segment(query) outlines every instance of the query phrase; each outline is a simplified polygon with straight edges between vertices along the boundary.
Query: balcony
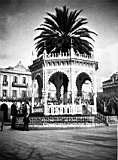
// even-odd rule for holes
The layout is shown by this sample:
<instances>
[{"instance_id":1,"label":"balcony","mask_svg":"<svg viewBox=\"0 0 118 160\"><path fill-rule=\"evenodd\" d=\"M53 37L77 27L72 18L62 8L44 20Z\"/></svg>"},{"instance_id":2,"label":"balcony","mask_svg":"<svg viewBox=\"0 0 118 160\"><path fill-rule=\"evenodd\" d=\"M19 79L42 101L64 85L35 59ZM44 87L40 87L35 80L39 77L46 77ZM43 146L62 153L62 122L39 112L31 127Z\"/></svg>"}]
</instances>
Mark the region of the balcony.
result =
<instances>
[{"instance_id":1,"label":"balcony","mask_svg":"<svg viewBox=\"0 0 118 160\"><path fill-rule=\"evenodd\" d=\"M12 87L18 87L23 88L27 88L28 84L22 84L24 83L20 84L15 82L12 82Z\"/></svg>"},{"instance_id":2,"label":"balcony","mask_svg":"<svg viewBox=\"0 0 118 160\"><path fill-rule=\"evenodd\" d=\"M84 54L80 54L78 51L75 55L75 53L71 55L70 50L69 52L65 52L65 53L62 52L58 53L54 52L49 54L48 56L47 54L45 59L47 60L51 58L52 59L67 59L74 58L88 60L89 59L93 60L94 58L93 54L89 55Z\"/></svg>"},{"instance_id":3,"label":"balcony","mask_svg":"<svg viewBox=\"0 0 118 160\"><path fill-rule=\"evenodd\" d=\"M31 97L15 97L5 96L1 96L0 99L1 102L5 102L3 101L8 102L18 102L27 101L31 101Z\"/></svg>"}]
</instances>

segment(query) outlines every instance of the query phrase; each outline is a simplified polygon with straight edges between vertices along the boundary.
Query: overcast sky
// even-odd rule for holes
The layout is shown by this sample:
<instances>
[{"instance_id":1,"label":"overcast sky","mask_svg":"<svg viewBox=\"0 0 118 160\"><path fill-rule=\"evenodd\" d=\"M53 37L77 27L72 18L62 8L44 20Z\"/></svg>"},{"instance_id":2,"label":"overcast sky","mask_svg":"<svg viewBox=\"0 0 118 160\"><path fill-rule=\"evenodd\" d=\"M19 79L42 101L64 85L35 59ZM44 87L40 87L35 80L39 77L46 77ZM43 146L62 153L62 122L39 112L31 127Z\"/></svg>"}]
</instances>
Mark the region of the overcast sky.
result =
<instances>
[{"instance_id":1,"label":"overcast sky","mask_svg":"<svg viewBox=\"0 0 118 160\"><path fill-rule=\"evenodd\" d=\"M88 21L87 27L96 32L99 35L95 39L94 48L94 52L95 56L99 63L99 69L97 72L97 76L98 88L100 88L102 84L102 81L108 79L114 72L118 71L118 13L118 4L117 0L0 0L0 67L14 66L20 59L26 67L31 64L31 60L33 45L34 28L35 28L44 22L44 17L46 16L46 12L54 12L55 7L61 7L65 5L71 9L78 9L78 10L82 9L84 10L81 14L82 17L87 17Z\"/></svg>"}]
</instances>

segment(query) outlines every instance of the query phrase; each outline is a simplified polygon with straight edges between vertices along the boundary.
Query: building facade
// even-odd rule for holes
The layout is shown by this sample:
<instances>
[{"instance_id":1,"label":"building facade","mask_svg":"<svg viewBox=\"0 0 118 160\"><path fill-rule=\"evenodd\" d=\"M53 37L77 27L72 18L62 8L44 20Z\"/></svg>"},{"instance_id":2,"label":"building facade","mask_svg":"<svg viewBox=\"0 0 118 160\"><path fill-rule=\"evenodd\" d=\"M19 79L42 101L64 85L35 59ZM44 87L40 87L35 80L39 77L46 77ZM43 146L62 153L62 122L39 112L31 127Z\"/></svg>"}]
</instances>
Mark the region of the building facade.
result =
<instances>
[{"instance_id":1,"label":"building facade","mask_svg":"<svg viewBox=\"0 0 118 160\"><path fill-rule=\"evenodd\" d=\"M73 49L73 46L71 46L71 50L66 53L56 53L54 52L47 55L45 48L43 55L34 59L33 63L30 67L30 69L32 76L33 84L32 105L35 109L37 112L39 108L34 107L35 105L35 87L34 87L37 80L38 92L38 98L40 103L43 104L43 109L44 115L61 115L72 114L70 115L79 114L87 114L87 113L91 114L95 114L97 113L96 102L97 91L96 80L96 71L98 68L98 64L94 59L94 55L86 56L88 55L80 55L79 53L75 53ZM87 93L83 92L83 86L86 86L88 83L90 86L90 92Z\"/></svg>"},{"instance_id":2,"label":"building facade","mask_svg":"<svg viewBox=\"0 0 118 160\"><path fill-rule=\"evenodd\" d=\"M113 95L118 96L118 72L115 73L107 80L103 82L103 93L107 95L111 95L112 96Z\"/></svg>"},{"instance_id":3,"label":"building facade","mask_svg":"<svg viewBox=\"0 0 118 160\"><path fill-rule=\"evenodd\" d=\"M9 118L11 110L11 106L14 102L17 106L18 107L20 107L21 103L30 97L31 99L31 91L32 93L31 86L32 84L31 75L30 71L23 66L20 60L17 65L15 67L1 68L0 69L0 104L1 110L3 110L9 113L5 113L8 114L8 118Z\"/></svg>"}]
</instances>

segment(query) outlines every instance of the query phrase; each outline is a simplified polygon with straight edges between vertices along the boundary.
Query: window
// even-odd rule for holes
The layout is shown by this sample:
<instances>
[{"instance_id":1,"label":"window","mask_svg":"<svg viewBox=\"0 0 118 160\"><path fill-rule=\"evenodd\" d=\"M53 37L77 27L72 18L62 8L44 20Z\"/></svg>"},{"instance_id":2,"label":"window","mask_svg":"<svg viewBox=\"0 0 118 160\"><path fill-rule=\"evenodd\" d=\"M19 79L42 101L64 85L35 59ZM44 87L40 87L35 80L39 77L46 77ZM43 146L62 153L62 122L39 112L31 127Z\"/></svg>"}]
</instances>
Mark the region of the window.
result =
<instances>
[{"instance_id":1,"label":"window","mask_svg":"<svg viewBox=\"0 0 118 160\"><path fill-rule=\"evenodd\" d=\"M13 81L14 83L18 83L18 77L14 76Z\"/></svg>"},{"instance_id":2,"label":"window","mask_svg":"<svg viewBox=\"0 0 118 160\"><path fill-rule=\"evenodd\" d=\"M7 97L7 90L3 90L3 97Z\"/></svg>"},{"instance_id":3,"label":"window","mask_svg":"<svg viewBox=\"0 0 118 160\"><path fill-rule=\"evenodd\" d=\"M69 108L67 108L67 113L69 113Z\"/></svg>"},{"instance_id":4,"label":"window","mask_svg":"<svg viewBox=\"0 0 118 160\"><path fill-rule=\"evenodd\" d=\"M36 83L34 83L34 88L36 88Z\"/></svg>"},{"instance_id":5,"label":"window","mask_svg":"<svg viewBox=\"0 0 118 160\"><path fill-rule=\"evenodd\" d=\"M8 75L3 75L3 84L4 86L8 85L7 76Z\"/></svg>"},{"instance_id":6,"label":"window","mask_svg":"<svg viewBox=\"0 0 118 160\"><path fill-rule=\"evenodd\" d=\"M49 110L49 113L51 113L51 107Z\"/></svg>"},{"instance_id":7,"label":"window","mask_svg":"<svg viewBox=\"0 0 118 160\"><path fill-rule=\"evenodd\" d=\"M22 98L28 97L27 96L26 91L22 91Z\"/></svg>"},{"instance_id":8,"label":"window","mask_svg":"<svg viewBox=\"0 0 118 160\"><path fill-rule=\"evenodd\" d=\"M26 77L23 77L23 81L22 79L23 84L26 84Z\"/></svg>"},{"instance_id":9,"label":"window","mask_svg":"<svg viewBox=\"0 0 118 160\"><path fill-rule=\"evenodd\" d=\"M7 82L7 75L3 75L3 82Z\"/></svg>"},{"instance_id":10,"label":"window","mask_svg":"<svg viewBox=\"0 0 118 160\"><path fill-rule=\"evenodd\" d=\"M17 92L18 91L14 90L12 92L12 97L17 97Z\"/></svg>"}]
</instances>

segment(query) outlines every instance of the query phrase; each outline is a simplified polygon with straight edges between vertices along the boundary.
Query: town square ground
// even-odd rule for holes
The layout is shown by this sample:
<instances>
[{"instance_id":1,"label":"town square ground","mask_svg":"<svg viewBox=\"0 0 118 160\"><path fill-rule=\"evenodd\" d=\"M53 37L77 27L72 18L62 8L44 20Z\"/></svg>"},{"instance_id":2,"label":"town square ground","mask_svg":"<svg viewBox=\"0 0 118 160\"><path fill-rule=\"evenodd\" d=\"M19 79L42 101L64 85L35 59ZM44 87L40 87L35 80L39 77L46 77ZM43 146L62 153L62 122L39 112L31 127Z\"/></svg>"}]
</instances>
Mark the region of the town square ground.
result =
<instances>
[{"instance_id":1,"label":"town square ground","mask_svg":"<svg viewBox=\"0 0 118 160\"><path fill-rule=\"evenodd\" d=\"M108 127L104 126L103 127L85 128L63 129L47 129L33 130L27 131L11 130L10 126L5 126L4 131L0 133L0 160L116 160L117 158L117 125L113 125Z\"/></svg>"}]
</instances>

